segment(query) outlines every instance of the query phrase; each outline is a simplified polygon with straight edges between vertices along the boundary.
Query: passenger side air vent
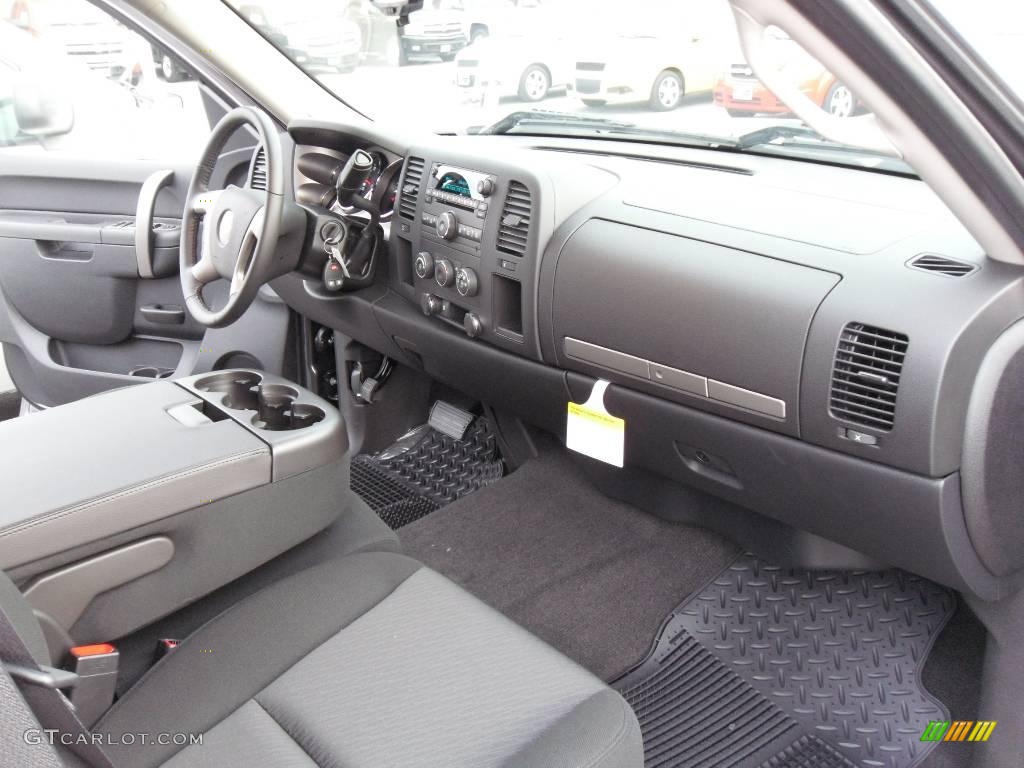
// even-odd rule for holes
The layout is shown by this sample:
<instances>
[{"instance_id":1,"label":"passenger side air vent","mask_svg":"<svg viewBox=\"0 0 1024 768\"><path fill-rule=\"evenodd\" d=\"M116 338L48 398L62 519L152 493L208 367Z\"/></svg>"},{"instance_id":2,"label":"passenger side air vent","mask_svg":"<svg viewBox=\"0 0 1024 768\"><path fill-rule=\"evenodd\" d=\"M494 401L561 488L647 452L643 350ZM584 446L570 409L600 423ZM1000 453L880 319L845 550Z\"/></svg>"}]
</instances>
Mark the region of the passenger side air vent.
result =
<instances>
[{"instance_id":1,"label":"passenger side air vent","mask_svg":"<svg viewBox=\"0 0 1024 768\"><path fill-rule=\"evenodd\" d=\"M263 146L260 146L256 153L251 170L249 182L250 189L258 190L267 190L267 174L266 155Z\"/></svg>"},{"instance_id":2,"label":"passenger side air vent","mask_svg":"<svg viewBox=\"0 0 1024 768\"><path fill-rule=\"evenodd\" d=\"M406 163L404 181L402 185L398 209L401 217L411 220L415 219L417 197L419 193L423 175L425 161L421 158L409 157Z\"/></svg>"},{"instance_id":3,"label":"passenger side air vent","mask_svg":"<svg viewBox=\"0 0 1024 768\"><path fill-rule=\"evenodd\" d=\"M883 431L891 430L894 424L898 388L904 360L908 346L908 337L903 334L858 323L849 323L842 332L835 357L831 387L830 412L836 418Z\"/></svg>"},{"instance_id":4,"label":"passenger side air vent","mask_svg":"<svg viewBox=\"0 0 1024 768\"><path fill-rule=\"evenodd\" d=\"M979 267L975 264L957 260L934 254L921 254L907 263L911 268L952 277L963 277L969 275Z\"/></svg>"},{"instance_id":5,"label":"passenger side air vent","mask_svg":"<svg viewBox=\"0 0 1024 768\"><path fill-rule=\"evenodd\" d=\"M520 257L526 254L531 216L531 196L529 190L523 183L511 180L502 213L497 239L497 250Z\"/></svg>"}]
</instances>

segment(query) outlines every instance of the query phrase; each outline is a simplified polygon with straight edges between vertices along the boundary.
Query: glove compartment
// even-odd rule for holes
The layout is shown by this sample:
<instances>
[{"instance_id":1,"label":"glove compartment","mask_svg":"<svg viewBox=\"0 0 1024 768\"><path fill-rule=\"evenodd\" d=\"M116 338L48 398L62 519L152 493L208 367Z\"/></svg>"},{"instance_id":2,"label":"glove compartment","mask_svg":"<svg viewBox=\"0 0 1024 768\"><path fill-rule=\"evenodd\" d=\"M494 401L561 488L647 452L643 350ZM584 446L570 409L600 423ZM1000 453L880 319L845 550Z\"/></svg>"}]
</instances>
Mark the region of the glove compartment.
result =
<instances>
[{"instance_id":1,"label":"glove compartment","mask_svg":"<svg viewBox=\"0 0 1024 768\"><path fill-rule=\"evenodd\" d=\"M551 325L557 364L563 368L601 377L650 394L790 435L799 435L798 397L805 342L812 319L819 305L840 279L836 274L676 235L593 218L571 235L559 252L554 272Z\"/></svg>"}]
</instances>

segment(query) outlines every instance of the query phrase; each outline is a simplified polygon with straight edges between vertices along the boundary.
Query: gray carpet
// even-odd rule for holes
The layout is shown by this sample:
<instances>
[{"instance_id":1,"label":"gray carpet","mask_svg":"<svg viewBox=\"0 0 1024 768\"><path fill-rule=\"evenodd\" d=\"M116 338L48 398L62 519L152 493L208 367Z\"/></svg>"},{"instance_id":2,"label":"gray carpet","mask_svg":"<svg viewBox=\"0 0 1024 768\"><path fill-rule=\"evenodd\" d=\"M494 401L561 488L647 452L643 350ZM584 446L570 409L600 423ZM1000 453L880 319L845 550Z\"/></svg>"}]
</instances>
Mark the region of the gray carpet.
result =
<instances>
[{"instance_id":1,"label":"gray carpet","mask_svg":"<svg viewBox=\"0 0 1024 768\"><path fill-rule=\"evenodd\" d=\"M666 522L599 494L563 454L553 453L528 463L508 477L399 530L404 552L441 572L607 681L614 679L645 658L664 619L680 602L715 576L739 553L737 546L718 535L699 528Z\"/></svg>"},{"instance_id":2,"label":"gray carpet","mask_svg":"<svg viewBox=\"0 0 1024 768\"><path fill-rule=\"evenodd\" d=\"M981 679L986 636L984 628L968 607L961 602L949 623L937 639L922 670L922 681L925 688L947 705L953 720L971 720L986 719L986 713L980 710ZM974 745L970 743L944 743L934 750L919 768L970 768L976 755Z\"/></svg>"}]
</instances>

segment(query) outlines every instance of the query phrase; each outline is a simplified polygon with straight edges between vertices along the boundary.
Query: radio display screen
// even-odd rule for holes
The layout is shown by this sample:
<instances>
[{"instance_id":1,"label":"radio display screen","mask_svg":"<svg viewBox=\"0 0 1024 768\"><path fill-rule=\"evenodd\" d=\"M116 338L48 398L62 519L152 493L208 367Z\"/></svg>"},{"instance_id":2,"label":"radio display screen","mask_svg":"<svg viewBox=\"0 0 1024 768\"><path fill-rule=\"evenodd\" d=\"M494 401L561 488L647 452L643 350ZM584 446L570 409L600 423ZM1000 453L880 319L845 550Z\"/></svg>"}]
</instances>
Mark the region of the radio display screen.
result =
<instances>
[{"instance_id":1,"label":"radio display screen","mask_svg":"<svg viewBox=\"0 0 1024 768\"><path fill-rule=\"evenodd\" d=\"M461 197L469 198L473 197L470 185L465 176L455 171L450 170L444 173L438 181L436 188L439 190L457 195Z\"/></svg>"}]
</instances>

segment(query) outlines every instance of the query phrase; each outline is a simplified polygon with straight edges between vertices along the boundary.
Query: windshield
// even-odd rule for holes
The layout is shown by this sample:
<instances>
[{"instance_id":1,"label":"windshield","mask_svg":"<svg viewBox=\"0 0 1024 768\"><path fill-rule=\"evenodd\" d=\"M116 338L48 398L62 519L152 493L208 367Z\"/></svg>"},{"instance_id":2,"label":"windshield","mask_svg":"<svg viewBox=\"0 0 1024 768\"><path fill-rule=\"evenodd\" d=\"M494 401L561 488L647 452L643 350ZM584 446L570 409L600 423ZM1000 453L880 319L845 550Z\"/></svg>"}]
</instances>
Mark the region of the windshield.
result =
<instances>
[{"instance_id":1,"label":"windshield","mask_svg":"<svg viewBox=\"0 0 1024 768\"><path fill-rule=\"evenodd\" d=\"M372 119L426 127L438 133L516 133L586 136L744 149L905 172L910 170L896 160L824 140L804 125L777 96L762 83L745 61L727 0L427 0L402 28L384 11L404 4L399 0L226 0L238 13L308 73L347 103ZM867 109L855 93L779 29L768 29L766 46L777 69L819 108L841 118L854 120Z\"/></svg>"}]
</instances>

